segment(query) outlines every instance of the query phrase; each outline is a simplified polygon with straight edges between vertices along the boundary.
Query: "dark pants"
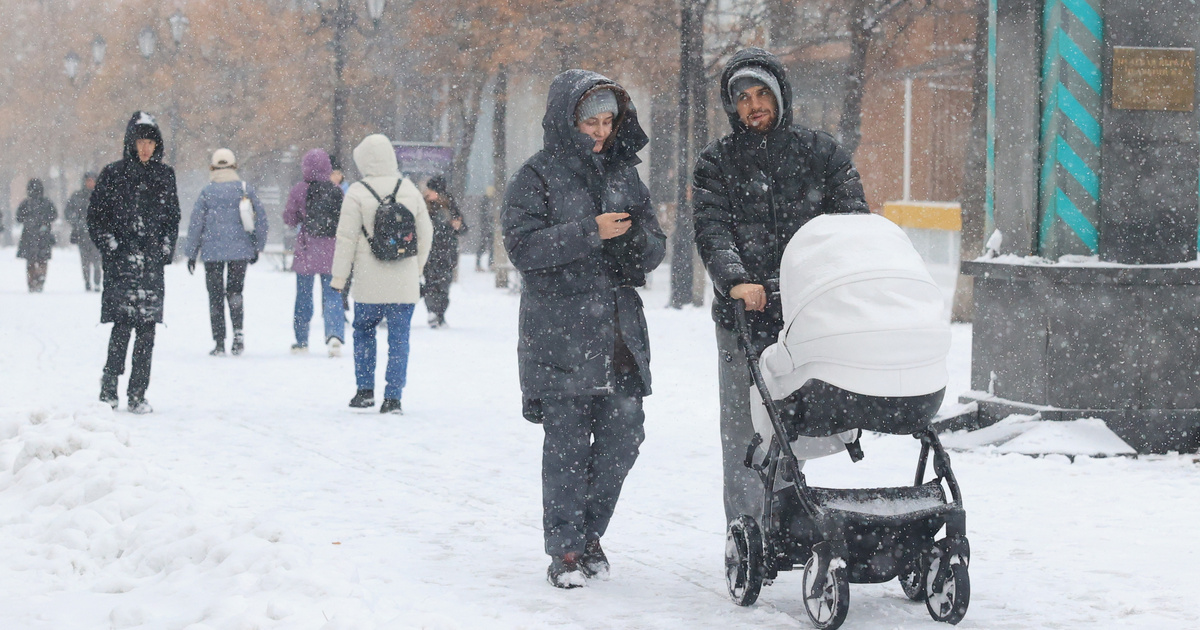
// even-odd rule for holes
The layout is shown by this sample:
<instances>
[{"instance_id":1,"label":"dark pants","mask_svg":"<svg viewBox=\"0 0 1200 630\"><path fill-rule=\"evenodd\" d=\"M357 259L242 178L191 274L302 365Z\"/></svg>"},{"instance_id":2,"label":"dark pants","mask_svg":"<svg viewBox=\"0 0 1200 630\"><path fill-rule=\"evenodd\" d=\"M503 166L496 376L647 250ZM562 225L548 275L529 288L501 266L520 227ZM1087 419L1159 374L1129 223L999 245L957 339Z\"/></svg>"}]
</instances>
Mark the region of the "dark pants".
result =
<instances>
[{"instance_id":1,"label":"dark pants","mask_svg":"<svg viewBox=\"0 0 1200 630\"><path fill-rule=\"evenodd\" d=\"M124 373L127 352L132 333L136 330L136 339L133 350L131 375L128 387L128 397L132 400L139 400L143 399L149 383L156 326L155 322L132 323L128 322L115 322L110 337L107 362L104 368L104 374L115 378Z\"/></svg>"},{"instance_id":2,"label":"dark pants","mask_svg":"<svg viewBox=\"0 0 1200 630\"><path fill-rule=\"evenodd\" d=\"M606 530L615 508L624 480L635 462L644 438L644 416L641 395L612 394L608 395L541 399L545 434L543 450L543 521L546 553L556 558L570 552L582 553L587 540L600 539Z\"/></svg>"},{"instance_id":3,"label":"dark pants","mask_svg":"<svg viewBox=\"0 0 1200 630\"><path fill-rule=\"evenodd\" d=\"M98 249L88 240L86 244L81 242L79 245L79 251L83 276L85 281L85 288L90 291L94 286L98 291L102 286L102 269L101 258Z\"/></svg>"},{"instance_id":4,"label":"dark pants","mask_svg":"<svg viewBox=\"0 0 1200 630\"><path fill-rule=\"evenodd\" d=\"M48 265L48 261L44 261L27 260L27 283L29 292L42 292L47 274Z\"/></svg>"},{"instance_id":5,"label":"dark pants","mask_svg":"<svg viewBox=\"0 0 1200 630\"><path fill-rule=\"evenodd\" d=\"M235 336L243 329L243 298L242 294L248 261L204 262L209 302L210 316L213 338L219 344L223 344L226 335L225 318L225 304L228 300L230 319Z\"/></svg>"},{"instance_id":6,"label":"dark pants","mask_svg":"<svg viewBox=\"0 0 1200 630\"><path fill-rule=\"evenodd\" d=\"M445 313L448 308L450 287L453 278L452 274L446 274L445 277L439 277L432 279L427 278L424 288L424 299L427 311L430 315L435 316L440 320L444 318Z\"/></svg>"}]
</instances>

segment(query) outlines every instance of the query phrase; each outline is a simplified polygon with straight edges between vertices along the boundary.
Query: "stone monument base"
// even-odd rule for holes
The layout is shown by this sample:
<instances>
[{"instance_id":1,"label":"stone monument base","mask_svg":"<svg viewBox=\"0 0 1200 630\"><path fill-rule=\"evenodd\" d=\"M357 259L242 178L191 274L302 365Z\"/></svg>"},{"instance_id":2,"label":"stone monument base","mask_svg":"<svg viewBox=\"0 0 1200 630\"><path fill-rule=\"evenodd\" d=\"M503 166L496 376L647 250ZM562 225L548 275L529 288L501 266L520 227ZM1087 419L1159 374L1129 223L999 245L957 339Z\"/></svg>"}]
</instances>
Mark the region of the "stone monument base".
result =
<instances>
[{"instance_id":1,"label":"stone monument base","mask_svg":"<svg viewBox=\"0 0 1200 630\"><path fill-rule=\"evenodd\" d=\"M1040 264L1012 257L996 261L963 262L962 271L975 277L971 388L975 391L962 399L979 403L975 422L982 427L1013 413L1040 413L1042 418L1054 421L1096 416L1139 453L1196 452L1200 447L1200 264L1161 266L1125 266L1102 263Z\"/></svg>"}]
</instances>

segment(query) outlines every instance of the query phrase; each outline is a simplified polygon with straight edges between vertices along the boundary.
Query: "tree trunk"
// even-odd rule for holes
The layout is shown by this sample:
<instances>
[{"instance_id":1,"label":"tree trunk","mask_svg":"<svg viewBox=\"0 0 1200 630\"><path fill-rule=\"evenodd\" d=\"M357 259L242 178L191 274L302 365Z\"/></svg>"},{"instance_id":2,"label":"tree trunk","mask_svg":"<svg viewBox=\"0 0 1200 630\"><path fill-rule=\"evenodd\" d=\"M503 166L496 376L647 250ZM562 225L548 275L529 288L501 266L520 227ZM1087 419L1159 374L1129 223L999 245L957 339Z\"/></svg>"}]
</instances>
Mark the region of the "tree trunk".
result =
<instances>
[{"instance_id":1,"label":"tree trunk","mask_svg":"<svg viewBox=\"0 0 1200 630\"><path fill-rule=\"evenodd\" d=\"M678 112L675 101L669 93L659 92L652 95L650 112L651 132L649 178L649 188L652 201L657 208L670 203L675 191L670 187L676 172L673 164L676 153L675 135L677 132Z\"/></svg>"},{"instance_id":2,"label":"tree trunk","mask_svg":"<svg viewBox=\"0 0 1200 630\"><path fill-rule=\"evenodd\" d=\"M462 132L452 164L450 176L450 182L452 193L462 198L465 187L467 172L467 166L475 138L482 101L482 95L489 76L485 71L476 76L471 78L468 84L469 93L461 104L462 119L461 117Z\"/></svg>"},{"instance_id":3,"label":"tree trunk","mask_svg":"<svg viewBox=\"0 0 1200 630\"><path fill-rule=\"evenodd\" d=\"M866 83L866 63L873 36L867 24L867 8L868 4L866 0L854 0L850 12L850 22L848 26L851 37L851 48L846 71L846 93L843 110L839 123L839 140L843 148L853 157L861 140L861 128L862 106Z\"/></svg>"},{"instance_id":4,"label":"tree trunk","mask_svg":"<svg viewBox=\"0 0 1200 630\"><path fill-rule=\"evenodd\" d=\"M987 75L988 51L988 0L976 0L976 16L977 20L972 58L972 102L970 131L966 148L964 175L962 214L963 219L960 243L960 260L970 260L982 254L984 238L986 183L986 132L988 79ZM973 277L959 274L953 304L952 315L953 321L968 322L973 321Z\"/></svg>"},{"instance_id":5,"label":"tree trunk","mask_svg":"<svg viewBox=\"0 0 1200 630\"><path fill-rule=\"evenodd\" d=\"M678 95L679 101L679 114L677 156L677 194L674 227L672 241L670 307L679 309L692 301L694 271L693 267L694 229L689 203L688 187L689 141L690 80L693 75L693 55L691 49L695 41L691 31L694 27L694 6L697 0L681 0L680 43L680 71Z\"/></svg>"},{"instance_id":6,"label":"tree trunk","mask_svg":"<svg viewBox=\"0 0 1200 630\"><path fill-rule=\"evenodd\" d=\"M493 232L493 257L492 262L495 273L495 288L506 288L510 285L508 275L510 265L503 243L500 216L508 177L507 158L507 136L506 132L508 93L508 75L506 66L500 66L493 89L494 108L493 117L493 178L494 192L491 205Z\"/></svg>"}]
</instances>

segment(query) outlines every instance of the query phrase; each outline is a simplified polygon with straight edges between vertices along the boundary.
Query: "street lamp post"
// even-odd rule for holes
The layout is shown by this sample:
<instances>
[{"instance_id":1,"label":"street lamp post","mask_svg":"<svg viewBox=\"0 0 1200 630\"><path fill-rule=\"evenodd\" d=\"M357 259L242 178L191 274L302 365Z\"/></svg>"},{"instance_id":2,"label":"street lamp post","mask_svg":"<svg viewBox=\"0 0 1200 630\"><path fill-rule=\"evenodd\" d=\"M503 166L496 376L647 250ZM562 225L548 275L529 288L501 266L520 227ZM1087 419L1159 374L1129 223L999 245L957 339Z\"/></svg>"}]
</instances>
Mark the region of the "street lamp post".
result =
<instances>
[{"instance_id":1,"label":"street lamp post","mask_svg":"<svg viewBox=\"0 0 1200 630\"><path fill-rule=\"evenodd\" d=\"M147 26L141 30L137 38L137 42L139 51L144 58L149 60L155 51L157 43L157 37L154 31L151 27Z\"/></svg>"},{"instance_id":2,"label":"street lamp post","mask_svg":"<svg viewBox=\"0 0 1200 630\"><path fill-rule=\"evenodd\" d=\"M335 80L332 111L331 150L332 157L340 162L340 154L343 144L343 132L348 96L348 90L344 80L344 71L346 63L347 47L346 43L351 28L362 32L357 23L357 15L351 7L350 0L334 0L337 4L321 13L321 25L331 27L334 36L330 44L334 59L334 76ZM365 0L368 15L377 29L382 15L386 0Z\"/></svg>"}]
</instances>

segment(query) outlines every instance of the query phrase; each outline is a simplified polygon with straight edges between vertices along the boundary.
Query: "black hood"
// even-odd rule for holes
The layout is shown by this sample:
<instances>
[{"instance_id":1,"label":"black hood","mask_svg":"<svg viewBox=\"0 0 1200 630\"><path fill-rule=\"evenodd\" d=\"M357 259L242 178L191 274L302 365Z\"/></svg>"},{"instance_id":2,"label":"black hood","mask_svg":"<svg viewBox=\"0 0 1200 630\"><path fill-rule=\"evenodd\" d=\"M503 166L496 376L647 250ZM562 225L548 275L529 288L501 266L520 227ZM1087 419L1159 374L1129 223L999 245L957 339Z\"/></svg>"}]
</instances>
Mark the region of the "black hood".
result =
<instances>
[{"instance_id":1,"label":"black hood","mask_svg":"<svg viewBox=\"0 0 1200 630\"><path fill-rule=\"evenodd\" d=\"M544 132L544 150L579 156L590 155L594 142L575 127L576 107L583 96L599 86L609 87L616 95L619 111L614 122L614 139L609 152L612 158L623 160L636 159L636 155L649 141L637 118L636 109L625 90L615 82L598 73L579 69L572 69L559 74L552 82L548 92L546 110L542 124Z\"/></svg>"},{"instance_id":2,"label":"black hood","mask_svg":"<svg viewBox=\"0 0 1200 630\"><path fill-rule=\"evenodd\" d=\"M36 178L28 180L26 189L28 197L34 199L40 198L44 196L44 187L43 182L39 179Z\"/></svg>"},{"instance_id":3,"label":"black hood","mask_svg":"<svg viewBox=\"0 0 1200 630\"><path fill-rule=\"evenodd\" d=\"M729 96L729 80L736 71L745 66L755 65L764 68L774 76L779 84L783 102L779 104L779 120L775 128L782 129L792 125L792 89L786 77L785 69L777 57L764 49L752 47L741 50L734 54L726 64L720 80L720 93L723 107L729 118L732 129L736 132L748 131L748 127L739 118L735 104Z\"/></svg>"},{"instance_id":4,"label":"black hood","mask_svg":"<svg viewBox=\"0 0 1200 630\"><path fill-rule=\"evenodd\" d=\"M126 127L123 158L127 160L139 161L136 146L136 139L149 139L155 141L156 146L150 162L161 162L164 152L164 145L161 131L154 117L147 112L137 110L131 117Z\"/></svg>"}]
</instances>

